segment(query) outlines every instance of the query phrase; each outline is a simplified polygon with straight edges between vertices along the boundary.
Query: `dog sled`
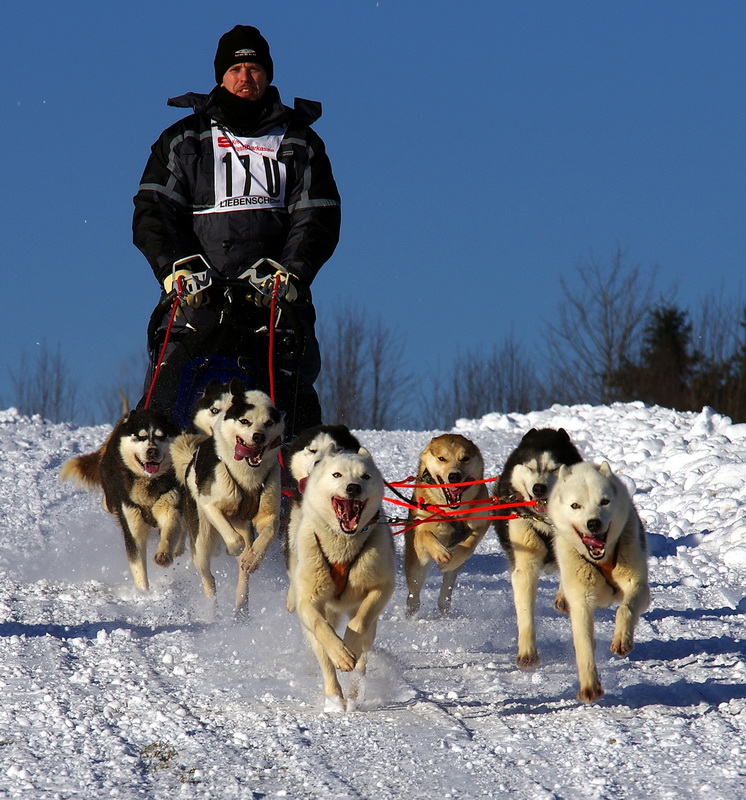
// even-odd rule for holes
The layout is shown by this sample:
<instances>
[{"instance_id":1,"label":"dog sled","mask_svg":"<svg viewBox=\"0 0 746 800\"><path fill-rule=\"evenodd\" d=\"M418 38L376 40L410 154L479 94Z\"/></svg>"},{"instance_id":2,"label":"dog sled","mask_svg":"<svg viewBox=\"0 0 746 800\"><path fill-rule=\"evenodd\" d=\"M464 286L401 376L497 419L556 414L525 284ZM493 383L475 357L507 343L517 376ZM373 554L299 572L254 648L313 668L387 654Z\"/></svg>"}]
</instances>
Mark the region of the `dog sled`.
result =
<instances>
[{"instance_id":1,"label":"dog sled","mask_svg":"<svg viewBox=\"0 0 746 800\"><path fill-rule=\"evenodd\" d=\"M292 397L307 339L302 322L292 304L285 299L289 273L280 264L263 258L235 279L226 279L210 267L201 255L175 262L173 270L202 267L179 281L179 287L164 295L151 314L147 335L150 362L146 382L146 392L138 406L163 411L183 430L188 427L195 404L210 382L228 383L235 378L239 378L247 389L259 389L273 396L276 387L281 397Z\"/></svg>"}]
</instances>

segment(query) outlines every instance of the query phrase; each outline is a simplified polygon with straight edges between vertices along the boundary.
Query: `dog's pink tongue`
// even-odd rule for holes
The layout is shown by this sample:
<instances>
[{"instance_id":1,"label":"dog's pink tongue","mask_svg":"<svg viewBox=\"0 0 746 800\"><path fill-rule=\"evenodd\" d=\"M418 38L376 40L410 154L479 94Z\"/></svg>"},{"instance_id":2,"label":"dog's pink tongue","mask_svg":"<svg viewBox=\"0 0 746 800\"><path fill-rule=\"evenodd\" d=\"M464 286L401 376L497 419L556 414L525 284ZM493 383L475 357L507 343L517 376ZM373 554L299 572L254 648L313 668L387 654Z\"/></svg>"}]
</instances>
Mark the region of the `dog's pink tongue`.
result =
<instances>
[{"instance_id":1,"label":"dog's pink tongue","mask_svg":"<svg viewBox=\"0 0 746 800\"><path fill-rule=\"evenodd\" d=\"M589 551L593 554L603 553L606 546L606 540L590 535L586 535L582 537L583 543Z\"/></svg>"},{"instance_id":2,"label":"dog's pink tongue","mask_svg":"<svg viewBox=\"0 0 746 800\"><path fill-rule=\"evenodd\" d=\"M452 486L450 487L444 488L444 493L449 504L450 505L456 505L460 504L461 497L464 491L464 487L456 487Z\"/></svg>"},{"instance_id":3,"label":"dog's pink tongue","mask_svg":"<svg viewBox=\"0 0 746 800\"><path fill-rule=\"evenodd\" d=\"M244 442L237 440L235 444L234 453L234 460L239 461L246 459L252 459L261 453L261 448L256 446L252 447L247 446Z\"/></svg>"},{"instance_id":4,"label":"dog's pink tongue","mask_svg":"<svg viewBox=\"0 0 746 800\"><path fill-rule=\"evenodd\" d=\"M149 474L153 475L158 473L160 468L160 464L156 462L147 462L143 464L145 471Z\"/></svg>"}]
</instances>

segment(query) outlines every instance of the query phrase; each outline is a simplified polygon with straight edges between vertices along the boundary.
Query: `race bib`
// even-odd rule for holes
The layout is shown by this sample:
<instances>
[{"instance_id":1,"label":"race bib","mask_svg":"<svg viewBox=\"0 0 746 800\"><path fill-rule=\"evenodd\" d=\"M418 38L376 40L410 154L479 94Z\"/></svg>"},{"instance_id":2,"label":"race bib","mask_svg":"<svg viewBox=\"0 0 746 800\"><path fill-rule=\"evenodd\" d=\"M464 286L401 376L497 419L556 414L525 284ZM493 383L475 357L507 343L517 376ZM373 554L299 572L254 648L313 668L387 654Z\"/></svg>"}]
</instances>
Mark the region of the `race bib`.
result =
<instances>
[{"instance_id":1,"label":"race bib","mask_svg":"<svg viewBox=\"0 0 746 800\"><path fill-rule=\"evenodd\" d=\"M214 156L214 172L215 206L196 213L221 213L239 210L266 208L282 208L285 204L287 166L276 159L286 128L279 127L265 135L257 137L239 137L212 125L212 140Z\"/></svg>"}]
</instances>

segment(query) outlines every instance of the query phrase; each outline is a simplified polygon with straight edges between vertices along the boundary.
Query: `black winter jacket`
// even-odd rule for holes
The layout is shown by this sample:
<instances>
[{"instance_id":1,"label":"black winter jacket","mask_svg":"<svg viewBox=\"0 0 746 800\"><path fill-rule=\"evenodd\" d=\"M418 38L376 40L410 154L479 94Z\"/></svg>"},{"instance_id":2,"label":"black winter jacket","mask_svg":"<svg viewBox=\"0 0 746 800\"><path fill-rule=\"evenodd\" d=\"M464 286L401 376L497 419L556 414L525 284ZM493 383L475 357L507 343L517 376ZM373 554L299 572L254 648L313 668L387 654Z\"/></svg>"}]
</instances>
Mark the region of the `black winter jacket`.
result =
<instances>
[{"instance_id":1,"label":"black winter jacket","mask_svg":"<svg viewBox=\"0 0 746 800\"><path fill-rule=\"evenodd\" d=\"M133 241L146 257L160 283L168 275L175 260L199 253L226 278L235 277L262 257L273 258L295 274L307 287L334 250L340 235L340 198L323 142L310 126L321 115L320 103L296 99L294 109L283 105L275 87L269 86L267 108L251 136L249 147L236 138L241 132L232 131L216 101L217 88L208 95L188 94L168 101L171 106L194 109L194 113L169 127L154 144L134 200Z\"/></svg>"}]
</instances>

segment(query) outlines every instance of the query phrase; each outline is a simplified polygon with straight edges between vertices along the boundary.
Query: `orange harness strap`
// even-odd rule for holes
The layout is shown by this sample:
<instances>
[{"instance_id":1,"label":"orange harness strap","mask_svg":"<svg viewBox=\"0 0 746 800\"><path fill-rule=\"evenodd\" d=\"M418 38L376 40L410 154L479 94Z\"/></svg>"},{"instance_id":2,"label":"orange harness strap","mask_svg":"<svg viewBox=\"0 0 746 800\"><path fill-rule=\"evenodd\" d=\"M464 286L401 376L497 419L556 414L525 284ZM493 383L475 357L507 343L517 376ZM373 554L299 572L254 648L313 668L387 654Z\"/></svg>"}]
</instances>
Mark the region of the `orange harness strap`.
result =
<instances>
[{"instance_id":1,"label":"orange harness strap","mask_svg":"<svg viewBox=\"0 0 746 800\"><path fill-rule=\"evenodd\" d=\"M351 562L331 562L325 554L317 534L315 536L316 540L323 558L329 570L330 576L335 587L336 592L335 596L338 600L342 595L347 587L349 579L349 573L352 565L356 561L360 554L359 552Z\"/></svg>"},{"instance_id":2,"label":"orange harness strap","mask_svg":"<svg viewBox=\"0 0 746 800\"><path fill-rule=\"evenodd\" d=\"M605 563L599 563L584 559L600 572L609 586L615 594L619 592L620 588L613 578L613 571L617 565L618 557L618 553L620 542L618 541L611 559Z\"/></svg>"}]
</instances>

